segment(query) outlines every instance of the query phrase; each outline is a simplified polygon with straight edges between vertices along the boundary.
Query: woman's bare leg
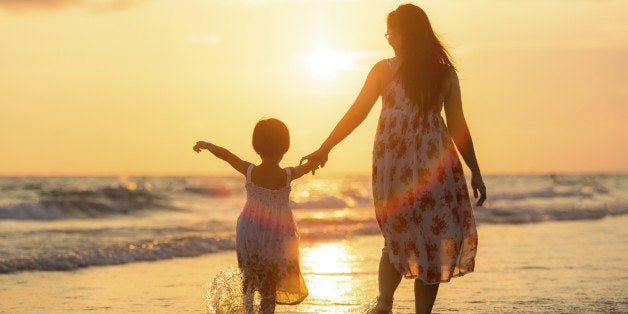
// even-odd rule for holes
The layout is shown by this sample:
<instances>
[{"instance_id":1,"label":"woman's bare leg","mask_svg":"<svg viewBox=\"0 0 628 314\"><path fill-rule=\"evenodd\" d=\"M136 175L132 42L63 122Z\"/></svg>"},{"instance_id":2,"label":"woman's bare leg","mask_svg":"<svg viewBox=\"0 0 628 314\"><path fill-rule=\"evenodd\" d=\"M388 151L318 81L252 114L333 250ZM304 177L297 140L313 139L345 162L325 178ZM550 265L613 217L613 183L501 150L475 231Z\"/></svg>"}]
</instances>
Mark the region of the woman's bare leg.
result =
<instances>
[{"instance_id":1,"label":"woman's bare leg","mask_svg":"<svg viewBox=\"0 0 628 314\"><path fill-rule=\"evenodd\" d=\"M393 296L401 280L402 276L390 262L389 257L387 252L383 252L380 260L378 282L379 280L379 295L378 300L377 313L389 313L392 308Z\"/></svg>"},{"instance_id":2,"label":"woman's bare leg","mask_svg":"<svg viewBox=\"0 0 628 314\"><path fill-rule=\"evenodd\" d=\"M415 301L415 307L416 313L423 313L427 314L432 312L433 305L434 305L438 290L440 284L427 285L423 283L420 279L415 279L414 285Z\"/></svg>"}]
</instances>

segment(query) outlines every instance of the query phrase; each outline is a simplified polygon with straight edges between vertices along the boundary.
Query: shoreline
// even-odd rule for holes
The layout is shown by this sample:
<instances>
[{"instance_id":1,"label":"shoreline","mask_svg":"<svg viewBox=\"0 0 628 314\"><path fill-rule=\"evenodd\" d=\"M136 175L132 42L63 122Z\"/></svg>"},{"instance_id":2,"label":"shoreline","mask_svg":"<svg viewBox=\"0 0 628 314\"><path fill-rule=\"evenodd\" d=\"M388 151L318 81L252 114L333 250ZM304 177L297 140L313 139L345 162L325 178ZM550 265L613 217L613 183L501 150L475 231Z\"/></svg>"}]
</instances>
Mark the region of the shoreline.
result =
<instances>
[{"instance_id":1,"label":"shoreline","mask_svg":"<svg viewBox=\"0 0 628 314\"><path fill-rule=\"evenodd\" d=\"M481 224L478 228L480 239L475 271L441 286L434 309L435 313L461 312L470 313L509 312L628 312L628 244L627 215L588 221L566 221L519 225L501 225ZM38 271L13 273L0 275L0 312L20 313L35 312L83 312L87 311L138 312L204 312L201 289L224 267L237 265L234 250L199 256L101 267L92 267L69 271ZM338 241L301 241L301 266L310 294L303 303L295 306L277 306L277 313L361 312L377 297L377 267L383 242L382 236L362 236ZM395 296L394 313L412 313L414 309L412 280L403 280Z\"/></svg>"}]
</instances>

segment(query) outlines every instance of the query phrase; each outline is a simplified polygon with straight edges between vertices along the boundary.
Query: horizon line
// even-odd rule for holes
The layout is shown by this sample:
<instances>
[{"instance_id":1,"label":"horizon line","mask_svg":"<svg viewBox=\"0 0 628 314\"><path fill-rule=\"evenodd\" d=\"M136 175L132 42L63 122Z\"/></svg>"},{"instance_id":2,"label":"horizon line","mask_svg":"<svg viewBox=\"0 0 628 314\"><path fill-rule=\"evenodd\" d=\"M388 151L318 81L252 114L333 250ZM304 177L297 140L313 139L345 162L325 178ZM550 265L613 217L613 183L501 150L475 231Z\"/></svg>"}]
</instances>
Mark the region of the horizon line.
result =
<instances>
[{"instance_id":1,"label":"horizon line","mask_svg":"<svg viewBox=\"0 0 628 314\"><path fill-rule=\"evenodd\" d=\"M48 173L0 173L0 177L223 177L238 176L238 174L231 172L208 173L198 172L172 172L134 173L131 172L89 173L53 172ZM546 171L522 171L486 172L481 175L486 176L528 175L621 175L628 174L628 170L615 170L579 171L557 171L550 170ZM318 173L317 176L366 176L371 174L370 170L361 172L357 171L334 171L326 173ZM471 172L464 172L465 176L470 176Z\"/></svg>"}]
</instances>

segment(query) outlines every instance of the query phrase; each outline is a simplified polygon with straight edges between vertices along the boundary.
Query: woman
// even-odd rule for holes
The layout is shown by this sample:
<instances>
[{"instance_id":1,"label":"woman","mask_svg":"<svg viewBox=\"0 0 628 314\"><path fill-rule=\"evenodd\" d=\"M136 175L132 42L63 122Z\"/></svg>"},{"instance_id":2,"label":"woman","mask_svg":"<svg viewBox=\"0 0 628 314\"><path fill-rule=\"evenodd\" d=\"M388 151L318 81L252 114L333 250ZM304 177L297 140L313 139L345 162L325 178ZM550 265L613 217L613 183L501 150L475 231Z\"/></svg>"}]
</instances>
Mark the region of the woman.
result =
<instances>
[{"instance_id":1,"label":"woman","mask_svg":"<svg viewBox=\"0 0 628 314\"><path fill-rule=\"evenodd\" d=\"M386 36L395 53L395 57L378 62L371 70L361 91L353 104L318 150L302 159L324 166L332 148L352 132L367 116L378 98L382 95L382 108L374 144L372 173L374 202L377 221L384 237L385 243L379 267L379 294L376 312L387 313L391 310L394 293L402 277L414 279L416 313L431 313L440 283L473 271L477 246L477 236L474 217L461 164L452 143L452 139L471 171L471 185L476 199L480 193L476 206L481 206L486 197L486 191L475 155L472 141L462 110L460 89L456 70L443 46L433 31L427 16L421 8L411 4L404 4L388 15ZM447 125L439 113L444 106Z\"/></svg>"}]
</instances>

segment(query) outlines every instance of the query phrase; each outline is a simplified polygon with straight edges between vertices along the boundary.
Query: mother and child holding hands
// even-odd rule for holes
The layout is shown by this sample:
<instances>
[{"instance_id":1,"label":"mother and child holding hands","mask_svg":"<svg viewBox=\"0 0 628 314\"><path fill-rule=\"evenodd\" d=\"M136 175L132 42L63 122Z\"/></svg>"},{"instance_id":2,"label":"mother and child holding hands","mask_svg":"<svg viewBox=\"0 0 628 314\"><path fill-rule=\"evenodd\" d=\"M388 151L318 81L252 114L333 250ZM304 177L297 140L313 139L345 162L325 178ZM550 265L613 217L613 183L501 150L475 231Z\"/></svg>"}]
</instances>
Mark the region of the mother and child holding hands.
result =
<instances>
[{"instance_id":1,"label":"mother and child holding hands","mask_svg":"<svg viewBox=\"0 0 628 314\"><path fill-rule=\"evenodd\" d=\"M208 142L200 141L193 147L196 152L206 149L217 157L226 161L246 178L247 201L237 221L236 246L238 263L243 276L243 290L247 312L254 312L250 296L257 290L261 296L261 313L274 313L275 304L297 304L309 295L299 268L298 232L289 204L290 183L294 180L325 165L330 151L363 122L381 95L382 105L373 148L372 185L375 215L385 243L379 265L379 295L373 313L391 313L394 293L402 278L414 279L416 313L431 313L440 283L473 271L478 241L475 219L461 163L456 152L457 148L471 172L471 187L480 207L486 198L486 190L463 113L460 88L456 70L447 51L434 32L425 12L416 5L404 4L388 14L386 39L394 51L394 57L377 62L371 69L357 98L318 150L302 158L299 166L281 168L279 164L290 145L288 128L278 119L260 120L254 128L252 139L253 148L262 159L259 165L244 161L227 150ZM444 107L446 124L440 113Z\"/></svg>"}]
</instances>

